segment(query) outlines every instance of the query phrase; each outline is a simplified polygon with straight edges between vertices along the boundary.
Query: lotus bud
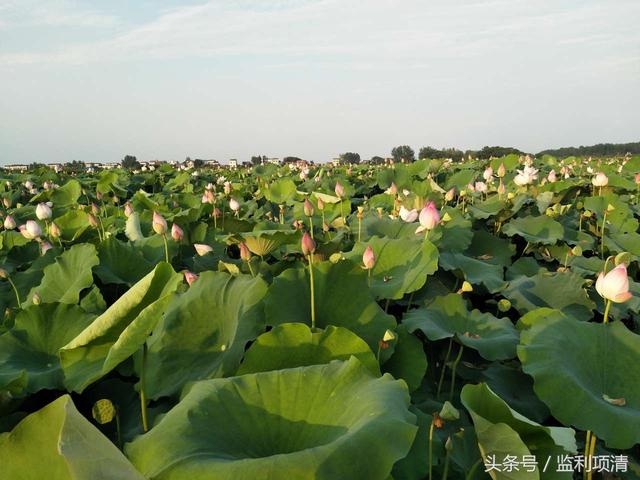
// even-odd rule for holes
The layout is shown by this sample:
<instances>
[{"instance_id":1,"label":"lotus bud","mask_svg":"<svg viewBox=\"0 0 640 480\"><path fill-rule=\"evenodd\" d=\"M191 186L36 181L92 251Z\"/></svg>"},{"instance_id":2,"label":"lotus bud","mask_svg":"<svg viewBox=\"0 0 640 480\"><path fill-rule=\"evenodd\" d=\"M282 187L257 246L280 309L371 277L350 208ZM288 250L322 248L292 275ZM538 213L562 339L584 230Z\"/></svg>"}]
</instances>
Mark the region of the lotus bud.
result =
<instances>
[{"instance_id":1,"label":"lotus bud","mask_svg":"<svg viewBox=\"0 0 640 480\"><path fill-rule=\"evenodd\" d=\"M50 207L45 203L39 203L36 208L36 217L40 220L46 220L52 217L52 211Z\"/></svg>"},{"instance_id":2,"label":"lotus bud","mask_svg":"<svg viewBox=\"0 0 640 480\"><path fill-rule=\"evenodd\" d=\"M453 200L455 195L455 187L453 187L447 191L444 196L445 202L449 202Z\"/></svg>"},{"instance_id":3,"label":"lotus bud","mask_svg":"<svg viewBox=\"0 0 640 480\"><path fill-rule=\"evenodd\" d=\"M213 210L212 214L214 218L218 218L221 217L222 214L220 209L217 207L216 206Z\"/></svg>"},{"instance_id":4,"label":"lotus bud","mask_svg":"<svg viewBox=\"0 0 640 480\"><path fill-rule=\"evenodd\" d=\"M155 232L160 235L164 235L168 229L166 220L158 213L154 211L152 223L152 227Z\"/></svg>"},{"instance_id":5,"label":"lotus bud","mask_svg":"<svg viewBox=\"0 0 640 480\"><path fill-rule=\"evenodd\" d=\"M32 303L35 305L40 305L41 303L41 298L38 292L34 292L34 293L32 297Z\"/></svg>"},{"instance_id":6,"label":"lotus bud","mask_svg":"<svg viewBox=\"0 0 640 480\"><path fill-rule=\"evenodd\" d=\"M39 237L43 234L40 226L37 222L32 220L28 220L25 225L21 226L20 229L21 233L25 238L30 239L34 239Z\"/></svg>"},{"instance_id":7,"label":"lotus bud","mask_svg":"<svg viewBox=\"0 0 640 480\"><path fill-rule=\"evenodd\" d=\"M240 205L238 201L232 198L229 201L229 205L230 209L234 212L238 212L240 208Z\"/></svg>"},{"instance_id":8,"label":"lotus bud","mask_svg":"<svg viewBox=\"0 0 640 480\"><path fill-rule=\"evenodd\" d=\"M10 199L6 197L4 198L3 199L3 203L4 207L8 209L9 208L11 207L11 199Z\"/></svg>"},{"instance_id":9,"label":"lotus bud","mask_svg":"<svg viewBox=\"0 0 640 480\"><path fill-rule=\"evenodd\" d=\"M483 173L483 177L486 182L489 182L493 177L493 170L490 166L486 168Z\"/></svg>"},{"instance_id":10,"label":"lotus bud","mask_svg":"<svg viewBox=\"0 0 640 480\"><path fill-rule=\"evenodd\" d=\"M51 237L55 239L60 237L61 233L60 229L57 225L56 223L52 223L49 228L49 232Z\"/></svg>"},{"instance_id":11,"label":"lotus bud","mask_svg":"<svg viewBox=\"0 0 640 480\"><path fill-rule=\"evenodd\" d=\"M90 212L87 216L89 224L94 228L97 228L98 226L98 221L96 217L96 216L91 213Z\"/></svg>"},{"instance_id":12,"label":"lotus bud","mask_svg":"<svg viewBox=\"0 0 640 480\"><path fill-rule=\"evenodd\" d=\"M9 277L8 273L4 268L0 268L0 279L7 279Z\"/></svg>"},{"instance_id":13,"label":"lotus bud","mask_svg":"<svg viewBox=\"0 0 640 480\"><path fill-rule=\"evenodd\" d=\"M438 211L433 202L428 202L426 206L420 211L419 218L420 226L417 228L415 233L418 234L426 230L428 231L433 229L440 221L440 215Z\"/></svg>"},{"instance_id":14,"label":"lotus bud","mask_svg":"<svg viewBox=\"0 0 640 480\"><path fill-rule=\"evenodd\" d=\"M321 198L318 198L317 200L317 204L318 210L323 211L324 209L324 203Z\"/></svg>"},{"instance_id":15,"label":"lotus bud","mask_svg":"<svg viewBox=\"0 0 640 480\"><path fill-rule=\"evenodd\" d=\"M640 185L640 173L636 173L634 179L636 184L639 185Z\"/></svg>"},{"instance_id":16,"label":"lotus bud","mask_svg":"<svg viewBox=\"0 0 640 480\"><path fill-rule=\"evenodd\" d=\"M127 218L131 216L134 212L134 210L132 205L130 202L126 202L124 207L124 211L125 215Z\"/></svg>"},{"instance_id":17,"label":"lotus bud","mask_svg":"<svg viewBox=\"0 0 640 480\"><path fill-rule=\"evenodd\" d=\"M314 240L313 240L308 232L304 232L301 242L302 253L306 256L308 256L314 253L316 249L316 244Z\"/></svg>"},{"instance_id":18,"label":"lotus bud","mask_svg":"<svg viewBox=\"0 0 640 480\"><path fill-rule=\"evenodd\" d=\"M337 181L335 187L335 193L337 197L342 198L344 198L343 197L345 193L344 188L340 183L341 182Z\"/></svg>"},{"instance_id":19,"label":"lotus bud","mask_svg":"<svg viewBox=\"0 0 640 480\"><path fill-rule=\"evenodd\" d=\"M7 216L4 220L4 228L8 230L14 230L16 227L16 223L14 219L11 215L7 215Z\"/></svg>"},{"instance_id":20,"label":"lotus bud","mask_svg":"<svg viewBox=\"0 0 640 480\"><path fill-rule=\"evenodd\" d=\"M231 191L232 187L232 186L231 182L227 181L224 182L223 190L225 194L225 195L229 195Z\"/></svg>"},{"instance_id":21,"label":"lotus bud","mask_svg":"<svg viewBox=\"0 0 640 480\"><path fill-rule=\"evenodd\" d=\"M396 333L389 329L387 329L384 334L382 340L384 342L389 342L393 341L397 339L397 337Z\"/></svg>"},{"instance_id":22,"label":"lotus bud","mask_svg":"<svg viewBox=\"0 0 640 480\"><path fill-rule=\"evenodd\" d=\"M371 246L369 244L365 250L362 257L364 266L364 268L368 270L373 268L375 264L376 260L376 258L373 250Z\"/></svg>"},{"instance_id":23,"label":"lotus bud","mask_svg":"<svg viewBox=\"0 0 640 480\"><path fill-rule=\"evenodd\" d=\"M510 310L511 308L511 302L507 299L502 299L500 300L499 300L497 305L499 311L504 313Z\"/></svg>"},{"instance_id":24,"label":"lotus bud","mask_svg":"<svg viewBox=\"0 0 640 480\"><path fill-rule=\"evenodd\" d=\"M330 229L330 228L329 224L325 221L324 223L323 221L322 229L324 233L328 232Z\"/></svg>"},{"instance_id":25,"label":"lotus bud","mask_svg":"<svg viewBox=\"0 0 640 480\"><path fill-rule=\"evenodd\" d=\"M250 251L245 242L241 242L239 246L240 254L240 258L244 261L249 262L252 256Z\"/></svg>"},{"instance_id":26,"label":"lotus bud","mask_svg":"<svg viewBox=\"0 0 640 480\"><path fill-rule=\"evenodd\" d=\"M596 187L603 187L607 186L608 182L608 178L603 172L599 172L594 176L592 180L592 184Z\"/></svg>"},{"instance_id":27,"label":"lotus bud","mask_svg":"<svg viewBox=\"0 0 640 480\"><path fill-rule=\"evenodd\" d=\"M620 264L605 275L602 271L597 278L595 287L597 291L602 297L615 303L622 303L627 301L633 296L629 291L629 281L625 264Z\"/></svg>"},{"instance_id":28,"label":"lotus bud","mask_svg":"<svg viewBox=\"0 0 640 480\"><path fill-rule=\"evenodd\" d=\"M98 216L100 213L100 208L94 203L92 203L91 206L91 211L93 215Z\"/></svg>"},{"instance_id":29,"label":"lotus bud","mask_svg":"<svg viewBox=\"0 0 640 480\"><path fill-rule=\"evenodd\" d=\"M172 239L176 242L181 242L184 237L184 233L183 231L177 224L173 223L172 226L171 231L171 235Z\"/></svg>"},{"instance_id":30,"label":"lotus bud","mask_svg":"<svg viewBox=\"0 0 640 480\"><path fill-rule=\"evenodd\" d=\"M305 198L303 207L304 213L307 217L309 217L313 216L314 212L314 208L312 204L309 200L308 198Z\"/></svg>"},{"instance_id":31,"label":"lotus bud","mask_svg":"<svg viewBox=\"0 0 640 480\"><path fill-rule=\"evenodd\" d=\"M190 287L199 277L198 275L189 271L184 271L184 276L185 280Z\"/></svg>"},{"instance_id":32,"label":"lotus bud","mask_svg":"<svg viewBox=\"0 0 640 480\"><path fill-rule=\"evenodd\" d=\"M44 241L46 242L42 242L40 246L41 248L41 255L45 255L47 251L54 247L50 244L51 243Z\"/></svg>"},{"instance_id":33,"label":"lotus bud","mask_svg":"<svg viewBox=\"0 0 640 480\"><path fill-rule=\"evenodd\" d=\"M553 183L557 181L556 173L555 170L551 170L548 175L547 178L547 180L551 183Z\"/></svg>"},{"instance_id":34,"label":"lotus bud","mask_svg":"<svg viewBox=\"0 0 640 480\"><path fill-rule=\"evenodd\" d=\"M506 169L504 163L501 163L497 170L497 176L501 178L505 177L506 173Z\"/></svg>"},{"instance_id":35,"label":"lotus bud","mask_svg":"<svg viewBox=\"0 0 640 480\"><path fill-rule=\"evenodd\" d=\"M376 210L379 218L382 218L383 211L382 207L376 207Z\"/></svg>"},{"instance_id":36,"label":"lotus bud","mask_svg":"<svg viewBox=\"0 0 640 480\"><path fill-rule=\"evenodd\" d=\"M387 194L392 195L396 195L398 191L397 187L395 183L396 182L392 182L390 186L385 192Z\"/></svg>"},{"instance_id":37,"label":"lotus bud","mask_svg":"<svg viewBox=\"0 0 640 480\"><path fill-rule=\"evenodd\" d=\"M213 249L211 246L204 244L194 244L194 249L195 247L196 252L199 256L203 256L213 251Z\"/></svg>"},{"instance_id":38,"label":"lotus bud","mask_svg":"<svg viewBox=\"0 0 640 480\"><path fill-rule=\"evenodd\" d=\"M399 215L402 220L408 223L411 223L415 221L418 217L418 213L416 209L409 210L407 209L403 206L401 206L399 211Z\"/></svg>"}]
</instances>

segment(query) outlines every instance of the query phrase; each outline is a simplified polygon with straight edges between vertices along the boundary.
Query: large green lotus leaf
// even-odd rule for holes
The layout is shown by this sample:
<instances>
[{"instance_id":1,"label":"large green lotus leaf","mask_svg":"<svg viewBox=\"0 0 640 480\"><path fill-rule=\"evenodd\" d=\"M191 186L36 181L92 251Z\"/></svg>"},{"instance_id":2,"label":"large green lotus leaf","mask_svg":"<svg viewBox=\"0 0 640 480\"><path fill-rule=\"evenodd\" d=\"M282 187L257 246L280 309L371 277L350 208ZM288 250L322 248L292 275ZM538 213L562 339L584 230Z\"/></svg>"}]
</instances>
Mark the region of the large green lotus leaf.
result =
<instances>
[{"instance_id":1,"label":"large green lotus leaf","mask_svg":"<svg viewBox=\"0 0 640 480\"><path fill-rule=\"evenodd\" d=\"M264 191L265 198L271 202L277 204L283 204L294 197L296 193L296 184L289 178L282 178L271 183Z\"/></svg>"},{"instance_id":2,"label":"large green lotus leaf","mask_svg":"<svg viewBox=\"0 0 640 480\"><path fill-rule=\"evenodd\" d=\"M460 270L466 280L475 285L479 284L483 284L489 292L494 293L503 289L507 284L504 280L504 269L502 265L496 265L483 260L470 257L460 253L442 252L440 259L440 263L443 269L448 271L455 270Z\"/></svg>"},{"instance_id":3,"label":"large green lotus leaf","mask_svg":"<svg viewBox=\"0 0 640 480\"><path fill-rule=\"evenodd\" d=\"M280 246L284 244L299 243L301 235L300 235L299 231L289 231L269 230L267 231L258 231L242 233L241 237L251 252L262 257L266 256Z\"/></svg>"},{"instance_id":4,"label":"large green lotus leaf","mask_svg":"<svg viewBox=\"0 0 640 480\"><path fill-rule=\"evenodd\" d=\"M22 303L24 303L30 291L41 282L44 274L44 269L55 262L56 258L54 249L51 249L43 256L36 258L28 269L21 271L11 273L11 278L15 285ZM0 304L3 312L6 307L17 306L17 301L13 290L9 282L3 281L0 285ZM11 255L14 254L12 249Z\"/></svg>"},{"instance_id":5,"label":"large green lotus leaf","mask_svg":"<svg viewBox=\"0 0 640 480\"><path fill-rule=\"evenodd\" d=\"M270 331L259 336L246 352L242 364L238 370L237 375L328 363L333 360L347 360L353 355L374 374L381 374L376 357L365 341L346 328L329 326L324 331L312 332L307 325L300 323L287 323L275 327Z\"/></svg>"},{"instance_id":6,"label":"large green lotus leaf","mask_svg":"<svg viewBox=\"0 0 640 480\"><path fill-rule=\"evenodd\" d=\"M533 216L520 217L512 220L503 226L502 230L506 235L511 236L518 235L524 238L528 243L553 244L563 237L564 233L564 228L560 223L545 215L535 217Z\"/></svg>"},{"instance_id":7,"label":"large green lotus leaf","mask_svg":"<svg viewBox=\"0 0 640 480\"><path fill-rule=\"evenodd\" d=\"M440 212L443 217L446 213L452 218L441 226L435 229L432 234L430 233L429 239L437 246L440 252L463 252L470 246L473 236L473 231L471 221L464 217L459 210L452 207L446 207Z\"/></svg>"},{"instance_id":8,"label":"large green lotus leaf","mask_svg":"<svg viewBox=\"0 0 640 480\"><path fill-rule=\"evenodd\" d=\"M382 237L386 237L392 239L407 237L412 239L416 237L415 231L419 224L417 223L407 223L399 219L392 219L386 216L380 217L372 216L365 216L362 221L362 238L367 239L375 236Z\"/></svg>"},{"instance_id":9,"label":"large green lotus leaf","mask_svg":"<svg viewBox=\"0 0 640 480\"><path fill-rule=\"evenodd\" d=\"M58 354L59 349L65 345L90 324L95 317L74 305L52 303L50 304L32 305L19 312L11 329L0 337L0 373L17 375L21 372L26 372L28 382L25 390L30 393L45 389L64 389L63 374Z\"/></svg>"},{"instance_id":10,"label":"large green lotus leaf","mask_svg":"<svg viewBox=\"0 0 640 480\"><path fill-rule=\"evenodd\" d=\"M114 237L110 237L99 245L98 254L100 263L95 269L95 273L103 283L123 284L131 286L137 282L146 275L153 269L153 264L147 261L144 257L132 244L122 242Z\"/></svg>"},{"instance_id":11,"label":"large green lotus leaf","mask_svg":"<svg viewBox=\"0 0 640 480\"><path fill-rule=\"evenodd\" d=\"M337 478L371 480L387 480L393 464L409 452L416 431L415 416L408 411L409 396L404 383L389 376L375 377L354 357L345 362L335 361L327 364L251 374L230 378L201 381L192 386L177 405L165 415L153 429L126 446L126 451L133 464L147 477L159 480L176 479L207 480L266 480L279 478L295 480L333 480Z\"/></svg>"},{"instance_id":12,"label":"large green lotus leaf","mask_svg":"<svg viewBox=\"0 0 640 480\"><path fill-rule=\"evenodd\" d=\"M632 367L640 362L640 336L633 333L620 322L601 324L574 321L558 311L543 309L524 316L520 321L523 328L518 354L525 372L534 378L534 389L539 398L546 403L554 416L565 425L572 425L583 430L591 430L611 448L625 449L640 443L640 370Z\"/></svg>"},{"instance_id":13,"label":"large green lotus leaf","mask_svg":"<svg viewBox=\"0 0 640 480\"><path fill-rule=\"evenodd\" d=\"M62 240L69 241L79 237L89 226L88 214L81 210L70 210L60 216L55 218L55 224L59 227Z\"/></svg>"},{"instance_id":14,"label":"large green lotus leaf","mask_svg":"<svg viewBox=\"0 0 640 480\"><path fill-rule=\"evenodd\" d=\"M496 215L507 206L507 201L501 200L497 194L483 201L468 206L468 210L474 218L483 220Z\"/></svg>"},{"instance_id":15,"label":"large green lotus leaf","mask_svg":"<svg viewBox=\"0 0 640 480\"><path fill-rule=\"evenodd\" d=\"M476 385L468 384L463 387L461 394L461 402L470 413L475 426L479 445L484 458L494 455L498 463L502 463L506 455L516 455L519 459L524 455L535 455L540 463L535 471L529 472L522 468L517 472L500 472L492 471L492 478L499 479L573 479L572 472L557 472L557 456L571 454L577 452L574 429L543 426L530 420L511 408L485 384ZM550 456L550 465L543 474L542 470L545 461Z\"/></svg>"},{"instance_id":16,"label":"large green lotus leaf","mask_svg":"<svg viewBox=\"0 0 640 480\"><path fill-rule=\"evenodd\" d=\"M489 313L483 313L475 309L469 312L461 295L457 294L450 294L443 297L438 297L426 307L408 311L403 318L402 324L406 326L409 332L413 332L419 329L432 341L455 337L463 345L478 351L480 355L489 360L496 360L512 358L516 357L516 346L518 342L518 332L508 318L497 318Z\"/></svg>"},{"instance_id":17,"label":"large green lotus leaf","mask_svg":"<svg viewBox=\"0 0 640 480\"><path fill-rule=\"evenodd\" d=\"M386 330L395 328L396 323L393 317L385 313L376 302L368 288L366 274L354 268L354 264L347 260L336 263L324 262L314 264L315 304L316 326L322 328L332 325L348 328L366 341L372 350L376 350ZM276 325L284 323L301 322L311 325L310 305L309 274L306 269L292 268L285 271L275 278L265 299L266 321L268 325Z\"/></svg>"},{"instance_id":18,"label":"large green lotus leaf","mask_svg":"<svg viewBox=\"0 0 640 480\"><path fill-rule=\"evenodd\" d=\"M610 193L608 195L591 197L586 198L584 204L584 208L597 214L598 227L601 227L604 213L610 205L614 207L613 211L608 210L607 217L607 233L615 233L620 234L633 232L637 232L638 228L638 221L634 218L634 214L629 205L628 201L622 199L617 195Z\"/></svg>"},{"instance_id":19,"label":"large green lotus leaf","mask_svg":"<svg viewBox=\"0 0 640 480\"><path fill-rule=\"evenodd\" d=\"M414 391L420 387L428 366L427 358L425 354L422 342L415 336L408 332L406 326L401 323L396 330L397 339L395 340L394 351L391 357L383 364L383 371L390 373L396 378L401 378L406 381L410 391Z\"/></svg>"},{"instance_id":20,"label":"large green lotus leaf","mask_svg":"<svg viewBox=\"0 0 640 480\"><path fill-rule=\"evenodd\" d=\"M60 350L61 362L65 375L65 383L69 389L80 392L90 384L106 374L139 349L144 343L164 312L178 285L182 280L182 276L174 271L170 265L163 262L157 265L155 269L133 286L83 331Z\"/></svg>"},{"instance_id":21,"label":"large green lotus leaf","mask_svg":"<svg viewBox=\"0 0 640 480\"><path fill-rule=\"evenodd\" d=\"M80 292L93 284L92 268L99 263L95 248L92 244L79 244L73 246L57 257L55 262L45 267L41 283L36 287L32 288L29 294L29 300L33 299L33 294L37 292L42 302L47 303L57 302L62 303L77 304L80 299Z\"/></svg>"},{"instance_id":22,"label":"large green lotus leaf","mask_svg":"<svg viewBox=\"0 0 640 480\"><path fill-rule=\"evenodd\" d=\"M478 173L474 169L468 168L456 173L450 176L447 180L445 184L445 189L447 190L455 186L458 191L466 188L467 185L475 178Z\"/></svg>"},{"instance_id":23,"label":"large green lotus leaf","mask_svg":"<svg viewBox=\"0 0 640 480\"><path fill-rule=\"evenodd\" d=\"M203 272L186 293L176 298L169 307L166 314L154 330L149 342L147 366L147 394L151 399L173 394L179 391L186 382L196 380L231 375L237 370L246 344L256 338L265 329L262 300L267 290L266 281L246 275L233 276L222 272Z\"/></svg>"},{"instance_id":24,"label":"large green lotus leaf","mask_svg":"<svg viewBox=\"0 0 640 480\"><path fill-rule=\"evenodd\" d=\"M358 243L351 252L344 254L345 258L349 258L355 262L362 264L362 256L367 246L371 246L376 257L376 261L371 273L371 279L370 286L377 298L400 299L406 294L418 290L423 287L427 280L427 276L432 274L438 269L438 251L432 243L421 238L404 238L394 239L374 237L364 243Z\"/></svg>"},{"instance_id":25,"label":"large green lotus leaf","mask_svg":"<svg viewBox=\"0 0 640 480\"><path fill-rule=\"evenodd\" d=\"M584 286L585 281L578 273L570 272L540 272L531 277L520 276L512 280L502 294L511 301L512 305L522 314L526 313L541 307L548 307L557 309L579 320L590 320L595 304L589 298Z\"/></svg>"},{"instance_id":26,"label":"large green lotus leaf","mask_svg":"<svg viewBox=\"0 0 640 480\"><path fill-rule=\"evenodd\" d=\"M640 234L636 232L631 232L627 233L623 233L610 235L605 234L605 246L613 253L628 252L635 256L637 260L640 256Z\"/></svg>"},{"instance_id":27,"label":"large green lotus leaf","mask_svg":"<svg viewBox=\"0 0 640 480\"><path fill-rule=\"evenodd\" d=\"M468 249L465 253L466 255L491 264L505 266L511 265L511 259L515 253L516 248L508 239L500 238L483 229L474 231L472 242Z\"/></svg>"},{"instance_id":28,"label":"large green lotus leaf","mask_svg":"<svg viewBox=\"0 0 640 480\"><path fill-rule=\"evenodd\" d=\"M72 179L60 187L53 190L50 196L50 200L53 204L55 208L64 207L69 207L76 204L81 194L82 189L80 183L76 180Z\"/></svg>"},{"instance_id":29,"label":"large green lotus leaf","mask_svg":"<svg viewBox=\"0 0 640 480\"><path fill-rule=\"evenodd\" d=\"M0 434L0 465L2 465L2 477L6 479L35 480L95 480L102 479L125 480L143 480L143 478L113 443L112 443L78 412L69 395L64 395L40 410L26 417L9 433Z\"/></svg>"}]
</instances>

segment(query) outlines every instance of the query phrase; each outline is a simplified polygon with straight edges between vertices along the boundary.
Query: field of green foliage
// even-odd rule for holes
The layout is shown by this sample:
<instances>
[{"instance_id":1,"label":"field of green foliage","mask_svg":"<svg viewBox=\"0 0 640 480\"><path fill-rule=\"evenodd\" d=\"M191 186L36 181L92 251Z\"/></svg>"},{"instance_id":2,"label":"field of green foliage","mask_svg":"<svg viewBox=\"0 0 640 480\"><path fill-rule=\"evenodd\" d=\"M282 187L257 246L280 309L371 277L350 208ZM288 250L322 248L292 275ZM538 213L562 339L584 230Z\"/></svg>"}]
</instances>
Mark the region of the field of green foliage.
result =
<instances>
[{"instance_id":1,"label":"field of green foliage","mask_svg":"<svg viewBox=\"0 0 640 480\"><path fill-rule=\"evenodd\" d=\"M164 165L152 171L111 170L94 173L65 173L44 169L26 173L0 173L0 480L130 479L247 480L591 479L640 478L640 233L640 158L534 158L511 155L486 161L421 160L408 164L339 166L296 164L180 171Z\"/></svg>"}]
</instances>

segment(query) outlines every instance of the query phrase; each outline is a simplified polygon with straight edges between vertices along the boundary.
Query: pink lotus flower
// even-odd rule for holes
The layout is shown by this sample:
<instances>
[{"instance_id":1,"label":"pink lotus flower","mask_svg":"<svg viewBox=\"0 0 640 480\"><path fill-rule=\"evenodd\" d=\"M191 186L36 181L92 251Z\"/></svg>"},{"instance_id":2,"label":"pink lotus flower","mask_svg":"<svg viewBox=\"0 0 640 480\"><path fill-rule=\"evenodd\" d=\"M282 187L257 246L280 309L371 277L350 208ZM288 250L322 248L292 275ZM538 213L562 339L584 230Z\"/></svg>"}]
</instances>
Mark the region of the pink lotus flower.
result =
<instances>
[{"instance_id":1,"label":"pink lotus flower","mask_svg":"<svg viewBox=\"0 0 640 480\"><path fill-rule=\"evenodd\" d=\"M549 173L547 178L548 182L553 183L555 183L557 180L556 174L555 170L551 170Z\"/></svg>"},{"instance_id":2,"label":"pink lotus flower","mask_svg":"<svg viewBox=\"0 0 640 480\"><path fill-rule=\"evenodd\" d=\"M20 233L26 238L31 240L39 237L43 234L40 225L36 221L32 220L28 220L26 224L19 226Z\"/></svg>"},{"instance_id":3,"label":"pink lotus flower","mask_svg":"<svg viewBox=\"0 0 640 480\"><path fill-rule=\"evenodd\" d=\"M603 271L600 273L597 279L595 287L597 291L602 297L615 303L622 303L627 301L633 296L629 291L629 282L626 267L624 264L620 264L605 275Z\"/></svg>"},{"instance_id":4,"label":"pink lotus flower","mask_svg":"<svg viewBox=\"0 0 640 480\"><path fill-rule=\"evenodd\" d=\"M42 242L40 246L41 248L41 255L45 255L47 251L54 247L50 244L51 243L44 241L46 242Z\"/></svg>"},{"instance_id":5,"label":"pink lotus flower","mask_svg":"<svg viewBox=\"0 0 640 480\"><path fill-rule=\"evenodd\" d=\"M8 230L12 230L16 228L16 223L14 219L11 215L7 215L7 216L4 221L4 228Z\"/></svg>"},{"instance_id":6,"label":"pink lotus flower","mask_svg":"<svg viewBox=\"0 0 640 480\"><path fill-rule=\"evenodd\" d=\"M184 273L184 277L189 286L191 286L199 277L198 275L189 271L185 271Z\"/></svg>"},{"instance_id":7,"label":"pink lotus flower","mask_svg":"<svg viewBox=\"0 0 640 480\"><path fill-rule=\"evenodd\" d=\"M160 235L164 235L167 231L168 227L166 221L161 215L154 211L153 215L152 226L153 230Z\"/></svg>"},{"instance_id":8,"label":"pink lotus flower","mask_svg":"<svg viewBox=\"0 0 640 480\"><path fill-rule=\"evenodd\" d=\"M337 181L335 187L335 193L337 197L341 198L343 197L345 193L344 188L340 183L341 182Z\"/></svg>"},{"instance_id":9,"label":"pink lotus flower","mask_svg":"<svg viewBox=\"0 0 640 480\"><path fill-rule=\"evenodd\" d=\"M171 232L171 236L174 241L179 242L183 240L184 234L183 230L176 224L175 223L172 225Z\"/></svg>"},{"instance_id":10,"label":"pink lotus flower","mask_svg":"<svg viewBox=\"0 0 640 480\"><path fill-rule=\"evenodd\" d=\"M196 252L199 256L203 256L213 251L213 249L211 246L204 244L194 244L194 249L195 247Z\"/></svg>"},{"instance_id":11,"label":"pink lotus flower","mask_svg":"<svg viewBox=\"0 0 640 480\"><path fill-rule=\"evenodd\" d=\"M475 182L475 191L481 193L486 193L488 189L487 185L485 182L477 181L479 182Z\"/></svg>"},{"instance_id":12,"label":"pink lotus flower","mask_svg":"<svg viewBox=\"0 0 640 480\"><path fill-rule=\"evenodd\" d=\"M307 256L315 252L316 248L316 244L314 240L313 240L308 232L304 232L301 242L301 248L304 255Z\"/></svg>"},{"instance_id":13,"label":"pink lotus flower","mask_svg":"<svg viewBox=\"0 0 640 480\"><path fill-rule=\"evenodd\" d=\"M51 223L49 230L50 236L55 239L55 238L59 238L61 234L61 230L60 229L57 225L56 223Z\"/></svg>"},{"instance_id":14,"label":"pink lotus flower","mask_svg":"<svg viewBox=\"0 0 640 480\"><path fill-rule=\"evenodd\" d=\"M229 205L230 209L234 212L238 212L240 208L240 205L238 201L232 198L229 201Z\"/></svg>"},{"instance_id":15,"label":"pink lotus flower","mask_svg":"<svg viewBox=\"0 0 640 480\"><path fill-rule=\"evenodd\" d=\"M506 174L506 169L504 164L502 162L499 167L498 166L497 175L498 177L503 178Z\"/></svg>"},{"instance_id":16,"label":"pink lotus flower","mask_svg":"<svg viewBox=\"0 0 640 480\"><path fill-rule=\"evenodd\" d=\"M490 166L486 168L483 173L483 177L486 182L490 182L492 180L493 176L493 170Z\"/></svg>"},{"instance_id":17,"label":"pink lotus flower","mask_svg":"<svg viewBox=\"0 0 640 480\"><path fill-rule=\"evenodd\" d=\"M396 185L395 182L392 182L390 186L385 192L387 194L392 195L396 195L398 190Z\"/></svg>"},{"instance_id":18,"label":"pink lotus flower","mask_svg":"<svg viewBox=\"0 0 640 480\"><path fill-rule=\"evenodd\" d=\"M596 187L602 187L607 186L608 182L608 178L603 172L599 172L594 176L592 180L592 184Z\"/></svg>"},{"instance_id":19,"label":"pink lotus flower","mask_svg":"<svg viewBox=\"0 0 640 480\"><path fill-rule=\"evenodd\" d=\"M368 270L373 268L375 264L376 260L376 258L373 250L371 246L369 245L366 249L364 253L362 258L363 260L364 268Z\"/></svg>"},{"instance_id":20,"label":"pink lotus flower","mask_svg":"<svg viewBox=\"0 0 640 480\"><path fill-rule=\"evenodd\" d=\"M240 253L240 257L243 261L247 261L248 262L251 258L251 253L245 242L241 242L239 246Z\"/></svg>"},{"instance_id":21,"label":"pink lotus flower","mask_svg":"<svg viewBox=\"0 0 640 480\"><path fill-rule=\"evenodd\" d=\"M39 203L36 208L36 217L40 220L45 220L51 218L52 214L52 210L51 210L50 206L45 203Z\"/></svg>"},{"instance_id":22,"label":"pink lotus flower","mask_svg":"<svg viewBox=\"0 0 640 480\"><path fill-rule=\"evenodd\" d=\"M428 231L433 229L440 221L440 215L438 211L433 202L428 202L424 208L420 211L419 218L420 226L417 228L415 233L418 234L426 230Z\"/></svg>"},{"instance_id":23,"label":"pink lotus flower","mask_svg":"<svg viewBox=\"0 0 640 480\"><path fill-rule=\"evenodd\" d=\"M411 223L415 221L418 217L418 213L416 209L409 210L407 209L403 206L400 207L399 215L402 220L408 223Z\"/></svg>"},{"instance_id":24,"label":"pink lotus flower","mask_svg":"<svg viewBox=\"0 0 640 480\"><path fill-rule=\"evenodd\" d=\"M444 198L446 202L448 202L452 201L455 195L455 187L452 187L451 189L447 191Z\"/></svg>"}]
</instances>

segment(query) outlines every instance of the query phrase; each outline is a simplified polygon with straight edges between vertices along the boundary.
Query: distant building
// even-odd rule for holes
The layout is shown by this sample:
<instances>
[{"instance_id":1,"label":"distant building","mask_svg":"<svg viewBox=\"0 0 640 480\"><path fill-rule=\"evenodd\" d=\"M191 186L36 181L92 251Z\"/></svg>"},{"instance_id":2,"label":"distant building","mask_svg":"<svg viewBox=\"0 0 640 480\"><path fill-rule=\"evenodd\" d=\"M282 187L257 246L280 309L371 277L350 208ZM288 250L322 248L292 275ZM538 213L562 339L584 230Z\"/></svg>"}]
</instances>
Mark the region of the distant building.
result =
<instances>
[{"instance_id":1,"label":"distant building","mask_svg":"<svg viewBox=\"0 0 640 480\"><path fill-rule=\"evenodd\" d=\"M220 165L220 164L217 160L213 159L209 159L207 160L203 160L205 166L212 167L219 167Z\"/></svg>"},{"instance_id":2,"label":"distant building","mask_svg":"<svg viewBox=\"0 0 640 480\"><path fill-rule=\"evenodd\" d=\"M341 158L337 157L331 160L332 165L336 167L340 165L340 159Z\"/></svg>"},{"instance_id":3,"label":"distant building","mask_svg":"<svg viewBox=\"0 0 640 480\"><path fill-rule=\"evenodd\" d=\"M7 165L4 167L6 170L13 171L18 171L23 172L27 170L29 166L22 164L10 164L12 165Z\"/></svg>"},{"instance_id":4,"label":"distant building","mask_svg":"<svg viewBox=\"0 0 640 480\"><path fill-rule=\"evenodd\" d=\"M233 168L237 168L238 164L238 163L237 159L230 159L228 163L229 167Z\"/></svg>"},{"instance_id":5,"label":"distant building","mask_svg":"<svg viewBox=\"0 0 640 480\"><path fill-rule=\"evenodd\" d=\"M266 159L266 163L277 165L279 165L281 162L280 158L275 158L275 157L273 158L268 158ZM263 164L265 163L263 160Z\"/></svg>"}]
</instances>

